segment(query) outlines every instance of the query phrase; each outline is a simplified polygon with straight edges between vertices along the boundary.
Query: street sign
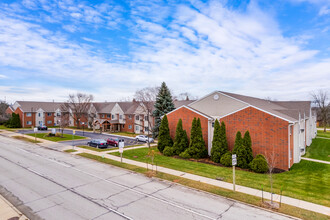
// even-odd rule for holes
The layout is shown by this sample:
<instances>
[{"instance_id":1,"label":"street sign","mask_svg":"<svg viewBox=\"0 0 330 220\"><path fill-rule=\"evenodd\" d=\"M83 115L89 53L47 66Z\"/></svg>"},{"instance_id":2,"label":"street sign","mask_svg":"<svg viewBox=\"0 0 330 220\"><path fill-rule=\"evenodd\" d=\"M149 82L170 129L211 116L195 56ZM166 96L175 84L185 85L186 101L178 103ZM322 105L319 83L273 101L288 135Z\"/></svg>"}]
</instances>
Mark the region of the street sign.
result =
<instances>
[{"instance_id":1,"label":"street sign","mask_svg":"<svg viewBox=\"0 0 330 220\"><path fill-rule=\"evenodd\" d=\"M237 165L237 161L236 154L233 154L232 157L232 165L235 166Z\"/></svg>"},{"instance_id":2,"label":"street sign","mask_svg":"<svg viewBox=\"0 0 330 220\"><path fill-rule=\"evenodd\" d=\"M75 130L73 130L73 135L75 135Z\"/></svg>"},{"instance_id":3,"label":"street sign","mask_svg":"<svg viewBox=\"0 0 330 220\"><path fill-rule=\"evenodd\" d=\"M124 150L124 148L119 148L119 153L121 153L122 154Z\"/></svg>"},{"instance_id":4,"label":"street sign","mask_svg":"<svg viewBox=\"0 0 330 220\"><path fill-rule=\"evenodd\" d=\"M119 141L119 147L118 145L119 149L124 148L124 141L122 140L123 141Z\"/></svg>"},{"instance_id":5,"label":"street sign","mask_svg":"<svg viewBox=\"0 0 330 220\"><path fill-rule=\"evenodd\" d=\"M35 134L38 130L38 128L34 128L34 132Z\"/></svg>"}]
</instances>

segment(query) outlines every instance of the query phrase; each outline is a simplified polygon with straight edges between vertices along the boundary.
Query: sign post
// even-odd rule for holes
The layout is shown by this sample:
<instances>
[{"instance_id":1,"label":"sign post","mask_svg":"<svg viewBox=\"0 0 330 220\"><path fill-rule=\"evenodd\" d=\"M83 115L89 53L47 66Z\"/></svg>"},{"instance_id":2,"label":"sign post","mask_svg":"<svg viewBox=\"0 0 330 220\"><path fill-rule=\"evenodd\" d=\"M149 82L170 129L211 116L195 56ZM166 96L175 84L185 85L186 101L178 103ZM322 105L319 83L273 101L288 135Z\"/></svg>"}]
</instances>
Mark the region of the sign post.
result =
<instances>
[{"instance_id":1,"label":"sign post","mask_svg":"<svg viewBox=\"0 0 330 220\"><path fill-rule=\"evenodd\" d=\"M119 146L119 151L121 159L121 164L122 162L122 156L124 149L124 139L120 139L119 141L119 145L118 148Z\"/></svg>"},{"instance_id":2,"label":"sign post","mask_svg":"<svg viewBox=\"0 0 330 220\"><path fill-rule=\"evenodd\" d=\"M233 173L233 191L235 191L235 166L237 165L237 161L236 154L233 154L232 157Z\"/></svg>"},{"instance_id":3,"label":"sign post","mask_svg":"<svg viewBox=\"0 0 330 220\"><path fill-rule=\"evenodd\" d=\"M75 130L73 130L72 137L72 149L74 149L74 140Z\"/></svg>"},{"instance_id":4,"label":"sign post","mask_svg":"<svg viewBox=\"0 0 330 220\"><path fill-rule=\"evenodd\" d=\"M35 138L35 143L36 141L36 134L38 130L38 128L34 128Z\"/></svg>"}]
</instances>

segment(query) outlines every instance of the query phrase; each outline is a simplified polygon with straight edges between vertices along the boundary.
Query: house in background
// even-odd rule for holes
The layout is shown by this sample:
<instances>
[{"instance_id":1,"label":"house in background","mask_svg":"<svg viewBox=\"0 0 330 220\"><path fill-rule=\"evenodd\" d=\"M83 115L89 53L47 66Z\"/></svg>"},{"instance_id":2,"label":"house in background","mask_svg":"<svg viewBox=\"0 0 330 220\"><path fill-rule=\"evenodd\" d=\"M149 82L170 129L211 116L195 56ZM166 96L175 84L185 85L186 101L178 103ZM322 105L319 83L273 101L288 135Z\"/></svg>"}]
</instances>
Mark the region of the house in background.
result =
<instances>
[{"instance_id":1,"label":"house in background","mask_svg":"<svg viewBox=\"0 0 330 220\"><path fill-rule=\"evenodd\" d=\"M208 95L187 105L184 105L167 114L171 136L174 138L177 123L180 118L183 122L183 127L189 136L193 117L200 118L202 127L202 131L204 140L209 153L211 152L214 126L214 120L224 121L226 125L226 132L229 150L233 150L236 134L239 131L243 134L248 130L250 133L252 144L253 155L261 154L265 155L268 159L275 158L275 167L284 170L288 170L294 163L298 163L301 159L301 155L305 154L306 147L312 143L312 139L316 137L316 117L312 114L310 101L272 101L220 91L216 91Z\"/></svg>"}]
</instances>

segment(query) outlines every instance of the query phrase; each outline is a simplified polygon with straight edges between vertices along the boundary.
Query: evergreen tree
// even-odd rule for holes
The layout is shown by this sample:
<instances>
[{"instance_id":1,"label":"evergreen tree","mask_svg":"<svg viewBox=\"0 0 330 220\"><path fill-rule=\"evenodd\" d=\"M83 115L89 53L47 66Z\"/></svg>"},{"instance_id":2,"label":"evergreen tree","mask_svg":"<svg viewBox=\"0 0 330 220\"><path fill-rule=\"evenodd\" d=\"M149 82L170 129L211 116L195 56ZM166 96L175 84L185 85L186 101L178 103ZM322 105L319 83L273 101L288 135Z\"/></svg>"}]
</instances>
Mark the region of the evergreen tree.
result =
<instances>
[{"instance_id":1,"label":"evergreen tree","mask_svg":"<svg viewBox=\"0 0 330 220\"><path fill-rule=\"evenodd\" d=\"M176 133L173 148L174 148L173 150L175 155L179 155L181 152L185 151L185 150L188 146L188 140L186 132L183 130L182 125L182 121L183 120L179 119L176 129Z\"/></svg>"},{"instance_id":2,"label":"evergreen tree","mask_svg":"<svg viewBox=\"0 0 330 220\"><path fill-rule=\"evenodd\" d=\"M171 137L170 136L169 126L167 117L165 114L162 120L159 129L158 146L159 151L162 152L163 152L164 148L168 146L171 147L173 146L173 142Z\"/></svg>"},{"instance_id":3,"label":"evergreen tree","mask_svg":"<svg viewBox=\"0 0 330 220\"><path fill-rule=\"evenodd\" d=\"M247 155L246 159L248 164L251 162L252 162L253 158L252 147L251 137L250 136L249 131L246 131L244 135L243 142L244 147L245 147Z\"/></svg>"},{"instance_id":4,"label":"evergreen tree","mask_svg":"<svg viewBox=\"0 0 330 220\"><path fill-rule=\"evenodd\" d=\"M246 149L245 148L243 144L243 140L240 131L238 131L236 135L235 143L234 145L233 154L236 154L237 160L237 166L243 168L248 168L247 157Z\"/></svg>"},{"instance_id":5,"label":"evergreen tree","mask_svg":"<svg viewBox=\"0 0 330 220\"><path fill-rule=\"evenodd\" d=\"M19 114L12 113L12 114L11 118L7 121L6 126L6 127L11 128L19 128L21 127L21 123L20 119Z\"/></svg>"},{"instance_id":6,"label":"evergreen tree","mask_svg":"<svg viewBox=\"0 0 330 220\"><path fill-rule=\"evenodd\" d=\"M221 139L222 139L220 131L220 125L218 120L216 120L214 124L214 131L212 143L211 154L211 160L214 162L219 163L221 158L220 147L221 149Z\"/></svg>"},{"instance_id":7,"label":"evergreen tree","mask_svg":"<svg viewBox=\"0 0 330 220\"><path fill-rule=\"evenodd\" d=\"M228 146L226 136L226 132L225 123L223 122L221 122L221 127L220 124L216 119L214 126L214 132L212 144L211 155L211 160L215 162L220 163L220 160L223 155L228 151Z\"/></svg>"},{"instance_id":8,"label":"evergreen tree","mask_svg":"<svg viewBox=\"0 0 330 220\"><path fill-rule=\"evenodd\" d=\"M175 109L174 105L170 91L166 85L166 84L164 81L161 86L157 95L155 105L154 103L155 110L153 111L153 115L155 119L155 125L153 131L153 136L158 138L159 132L161 121L161 117L171 111Z\"/></svg>"},{"instance_id":9,"label":"evergreen tree","mask_svg":"<svg viewBox=\"0 0 330 220\"><path fill-rule=\"evenodd\" d=\"M207 150L205 147L205 141L204 141L202 132L201 123L199 117L196 121L196 118L194 118L191 133L189 148L188 147L187 151L190 156L191 157L197 159L202 158L207 156Z\"/></svg>"}]
</instances>

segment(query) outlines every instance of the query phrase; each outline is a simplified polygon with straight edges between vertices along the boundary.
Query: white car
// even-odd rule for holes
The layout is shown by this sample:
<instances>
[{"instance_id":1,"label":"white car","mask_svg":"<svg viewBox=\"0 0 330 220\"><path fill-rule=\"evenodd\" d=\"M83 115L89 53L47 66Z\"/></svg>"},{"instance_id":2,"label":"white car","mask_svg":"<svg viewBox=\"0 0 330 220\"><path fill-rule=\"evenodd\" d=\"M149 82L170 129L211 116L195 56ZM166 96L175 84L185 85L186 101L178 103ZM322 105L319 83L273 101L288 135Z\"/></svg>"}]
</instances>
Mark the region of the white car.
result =
<instances>
[{"instance_id":1,"label":"white car","mask_svg":"<svg viewBox=\"0 0 330 220\"><path fill-rule=\"evenodd\" d=\"M139 135L135 137L137 141L146 142L150 141L149 142L151 143L154 142L154 139L150 137L148 139L148 136L144 135Z\"/></svg>"}]
</instances>

